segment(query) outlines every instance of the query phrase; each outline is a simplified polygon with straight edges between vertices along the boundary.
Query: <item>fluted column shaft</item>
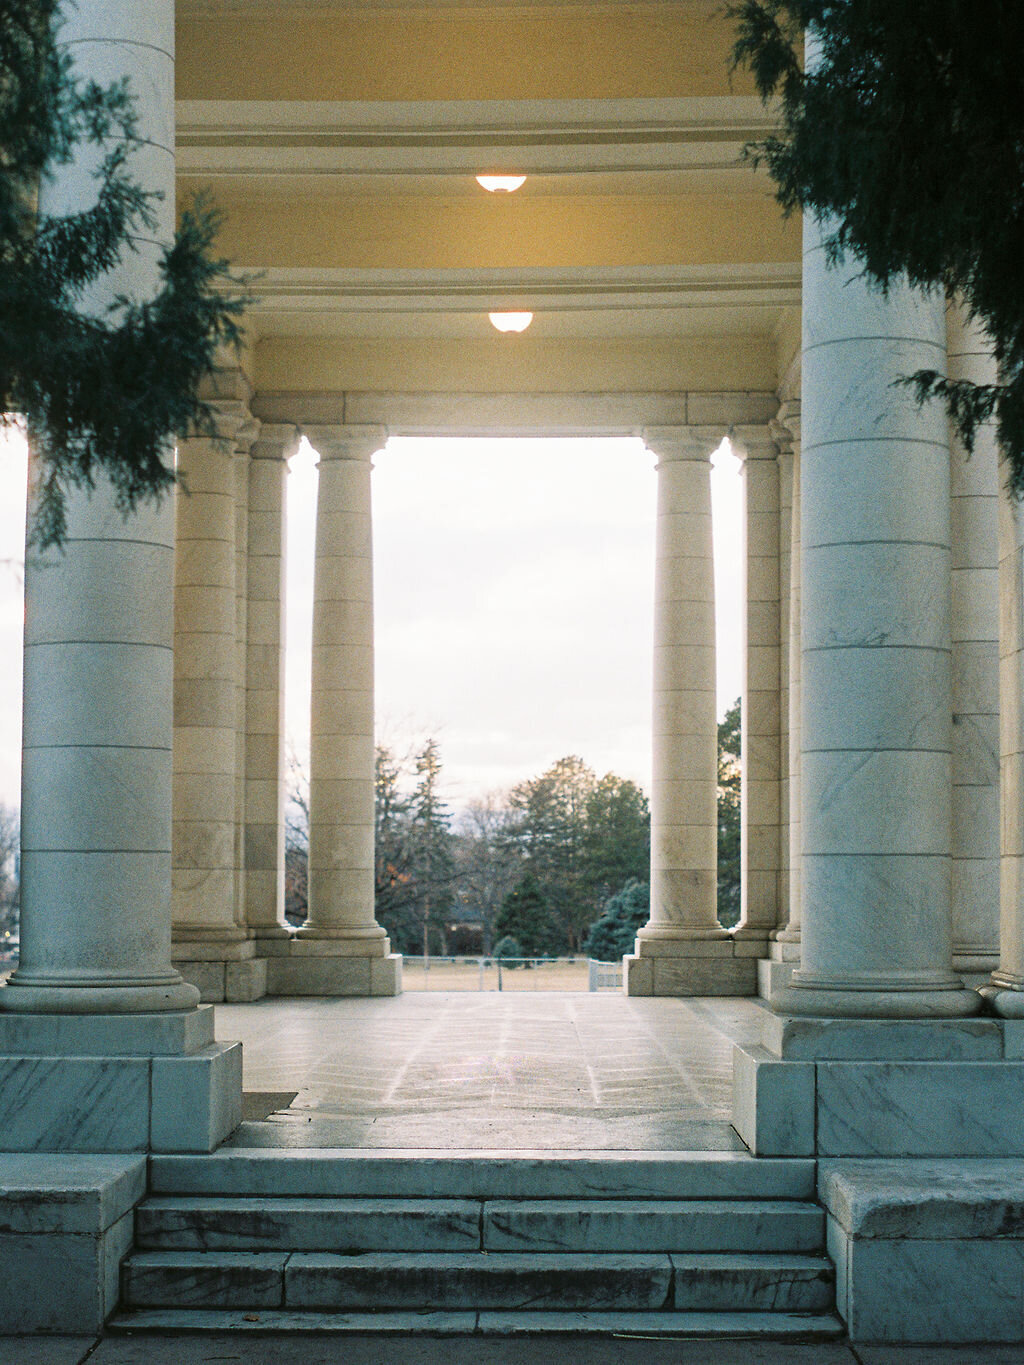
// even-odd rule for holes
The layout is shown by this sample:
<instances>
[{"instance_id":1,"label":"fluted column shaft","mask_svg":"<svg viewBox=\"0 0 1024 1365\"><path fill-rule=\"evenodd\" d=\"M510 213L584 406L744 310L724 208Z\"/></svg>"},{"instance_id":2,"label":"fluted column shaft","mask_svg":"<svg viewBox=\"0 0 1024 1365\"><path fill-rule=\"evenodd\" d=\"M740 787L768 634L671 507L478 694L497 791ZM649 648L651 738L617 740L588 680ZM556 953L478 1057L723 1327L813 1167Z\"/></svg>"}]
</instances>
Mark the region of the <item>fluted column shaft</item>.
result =
<instances>
[{"instance_id":1,"label":"fluted column shaft","mask_svg":"<svg viewBox=\"0 0 1024 1365\"><path fill-rule=\"evenodd\" d=\"M285 492L288 461L298 448L299 435L293 426L264 424L250 452L247 530L248 548L245 743L245 833L246 923L258 939L287 936L284 914L284 680L285 658Z\"/></svg>"},{"instance_id":2,"label":"fluted column shaft","mask_svg":"<svg viewBox=\"0 0 1024 1365\"><path fill-rule=\"evenodd\" d=\"M374 701L371 458L387 442L384 427L314 428L306 433L320 457L317 516L313 635L310 788L309 916L300 938L334 940L338 952L376 956L388 953L388 939L374 917Z\"/></svg>"},{"instance_id":3,"label":"fluted column shaft","mask_svg":"<svg viewBox=\"0 0 1024 1365\"><path fill-rule=\"evenodd\" d=\"M715 443L706 434L682 428L644 431L645 444L659 457L656 553L652 804L651 919L640 932L640 940L681 940L725 937L716 917L717 889L717 739L714 591L709 455Z\"/></svg>"},{"instance_id":4,"label":"fluted column shaft","mask_svg":"<svg viewBox=\"0 0 1024 1365\"><path fill-rule=\"evenodd\" d=\"M65 551L27 558L22 816L21 962L0 998L3 1009L76 1014L189 1009L199 996L170 965L170 900L173 499L145 506L127 520L115 509L109 487L101 479L93 494L74 493L69 500ZM146 144L131 166L146 189L164 194L151 208L159 220L151 239L140 239L90 294L87 305L102 310L119 292L143 300L157 287L159 256L172 235L174 210L173 0L154 0L142 8L132 0L81 0L66 8L60 40L68 46L78 75L108 84L112 74L132 71L141 136ZM94 201L91 148L80 162L61 167L40 187L41 206L51 214L73 213Z\"/></svg>"},{"instance_id":5,"label":"fluted column shaft","mask_svg":"<svg viewBox=\"0 0 1024 1365\"><path fill-rule=\"evenodd\" d=\"M779 922L781 722L780 679L779 515L779 473L777 448L767 428L740 428L730 438L734 453L741 459L744 490L744 574L743 629L744 679L741 712L742 762L741 845L742 897L738 936L766 939Z\"/></svg>"},{"instance_id":6,"label":"fluted column shaft","mask_svg":"<svg viewBox=\"0 0 1024 1365\"><path fill-rule=\"evenodd\" d=\"M886 299L866 287L855 263L829 270L819 226L808 217L804 240L802 453L803 691L803 923L801 968L771 1002L781 1012L862 1016L962 1015L975 1011L979 999L952 974L949 922L950 810L949 458L945 414L938 404L919 410L907 390L892 387L893 377L922 368L944 369L945 327L942 304L896 284Z\"/></svg>"},{"instance_id":7,"label":"fluted column shaft","mask_svg":"<svg viewBox=\"0 0 1024 1365\"><path fill-rule=\"evenodd\" d=\"M954 970L966 972L990 972L999 965L999 628L998 543L999 455L993 428L981 430L970 458L954 435L951 444L952 606L951 617L953 700L952 759L952 929ZM963 309L953 306L947 312L947 349L950 378L994 383L995 367L987 341L976 326L969 324Z\"/></svg>"}]
</instances>

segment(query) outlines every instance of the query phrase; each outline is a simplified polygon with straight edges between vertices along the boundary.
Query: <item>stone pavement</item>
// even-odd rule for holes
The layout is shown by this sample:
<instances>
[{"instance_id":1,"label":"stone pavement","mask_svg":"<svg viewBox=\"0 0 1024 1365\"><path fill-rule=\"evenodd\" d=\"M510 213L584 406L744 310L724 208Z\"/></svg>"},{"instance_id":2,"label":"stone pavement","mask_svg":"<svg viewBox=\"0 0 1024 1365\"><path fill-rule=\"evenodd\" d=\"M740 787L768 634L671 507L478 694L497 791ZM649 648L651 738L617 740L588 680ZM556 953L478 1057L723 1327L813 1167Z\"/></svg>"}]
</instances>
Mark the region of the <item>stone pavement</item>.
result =
<instances>
[{"instance_id":1,"label":"stone pavement","mask_svg":"<svg viewBox=\"0 0 1024 1365\"><path fill-rule=\"evenodd\" d=\"M755 999L701 1000L628 998L616 993L453 993L409 994L395 999L264 1000L254 1004L217 1006L217 1038L242 1040L249 1117L266 1121L246 1124L237 1142L249 1146L602 1150L743 1150L731 1125L732 1043L759 1041L762 1007Z\"/></svg>"},{"instance_id":2,"label":"stone pavement","mask_svg":"<svg viewBox=\"0 0 1024 1365\"><path fill-rule=\"evenodd\" d=\"M697 1340L543 1340L535 1338L481 1339L332 1337L231 1337L173 1333L100 1338L0 1338L0 1365L145 1365L341 1365L1023 1365L1024 1349L1020 1346L905 1347L850 1345L843 1343L783 1343L734 1339L713 1342Z\"/></svg>"}]
</instances>

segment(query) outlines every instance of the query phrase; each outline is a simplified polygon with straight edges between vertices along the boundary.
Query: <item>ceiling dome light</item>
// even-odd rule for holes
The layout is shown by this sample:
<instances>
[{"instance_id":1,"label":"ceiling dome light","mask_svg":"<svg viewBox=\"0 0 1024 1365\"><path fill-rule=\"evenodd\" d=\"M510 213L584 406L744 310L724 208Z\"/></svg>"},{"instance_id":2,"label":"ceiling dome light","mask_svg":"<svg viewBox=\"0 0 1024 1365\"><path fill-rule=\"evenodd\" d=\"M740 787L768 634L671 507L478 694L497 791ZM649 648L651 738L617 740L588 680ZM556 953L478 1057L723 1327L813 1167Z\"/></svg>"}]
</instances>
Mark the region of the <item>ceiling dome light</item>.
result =
<instances>
[{"instance_id":1,"label":"ceiling dome light","mask_svg":"<svg viewBox=\"0 0 1024 1365\"><path fill-rule=\"evenodd\" d=\"M526 175L502 174L482 174L475 177L477 181L482 187L490 192L513 192L523 185Z\"/></svg>"},{"instance_id":2,"label":"ceiling dome light","mask_svg":"<svg viewBox=\"0 0 1024 1365\"><path fill-rule=\"evenodd\" d=\"M534 316L532 312L492 312L488 315L493 327L502 332L522 332L530 325Z\"/></svg>"}]
</instances>

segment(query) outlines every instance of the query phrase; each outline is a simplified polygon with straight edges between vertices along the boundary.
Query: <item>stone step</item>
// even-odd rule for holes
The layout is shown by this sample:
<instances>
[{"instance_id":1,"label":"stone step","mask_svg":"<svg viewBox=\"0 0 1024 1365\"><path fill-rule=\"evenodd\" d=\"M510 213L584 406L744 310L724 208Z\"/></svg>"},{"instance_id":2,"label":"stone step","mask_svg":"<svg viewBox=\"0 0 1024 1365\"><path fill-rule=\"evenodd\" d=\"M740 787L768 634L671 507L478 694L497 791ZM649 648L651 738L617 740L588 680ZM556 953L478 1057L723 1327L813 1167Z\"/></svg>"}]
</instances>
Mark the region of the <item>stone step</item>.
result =
<instances>
[{"instance_id":1,"label":"stone step","mask_svg":"<svg viewBox=\"0 0 1024 1365\"><path fill-rule=\"evenodd\" d=\"M497 1199L770 1199L807 1201L815 1196L815 1162L800 1158L756 1158L740 1152L540 1152L407 1150L239 1148L225 1147L210 1155L154 1155L150 1161L150 1190L155 1194L285 1197Z\"/></svg>"},{"instance_id":2,"label":"stone step","mask_svg":"<svg viewBox=\"0 0 1024 1365\"><path fill-rule=\"evenodd\" d=\"M475 1335L485 1337L564 1335L575 1337L720 1338L815 1341L835 1339L844 1336L843 1323L832 1313L739 1312L492 1312L405 1312L351 1313L268 1310L255 1311L196 1309L130 1309L119 1312L106 1324L108 1332L166 1332L296 1333L421 1336L446 1337Z\"/></svg>"},{"instance_id":3,"label":"stone step","mask_svg":"<svg viewBox=\"0 0 1024 1365\"><path fill-rule=\"evenodd\" d=\"M136 1211L136 1247L149 1250L414 1251L649 1252L813 1252L824 1247L824 1213L816 1204L793 1200L538 1200L500 1201L384 1199L284 1199L206 1196L157 1196L144 1201Z\"/></svg>"},{"instance_id":4,"label":"stone step","mask_svg":"<svg viewBox=\"0 0 1024 1365\"><path fill-rule=\"evenodd\" d=\"M821 1312L833 1307L833 1269L826 1258L794 1255L683 1255L504 1253L370 1253L354 1256L309 1252L149 1252L134 1253L123 1266L123 1303L130 1308L287 1309L330 1311L502 1310L514 1312L552 1310L648 1312L673 1308L707 1311L754 1311Z\"/></svg>"}]
</instances>

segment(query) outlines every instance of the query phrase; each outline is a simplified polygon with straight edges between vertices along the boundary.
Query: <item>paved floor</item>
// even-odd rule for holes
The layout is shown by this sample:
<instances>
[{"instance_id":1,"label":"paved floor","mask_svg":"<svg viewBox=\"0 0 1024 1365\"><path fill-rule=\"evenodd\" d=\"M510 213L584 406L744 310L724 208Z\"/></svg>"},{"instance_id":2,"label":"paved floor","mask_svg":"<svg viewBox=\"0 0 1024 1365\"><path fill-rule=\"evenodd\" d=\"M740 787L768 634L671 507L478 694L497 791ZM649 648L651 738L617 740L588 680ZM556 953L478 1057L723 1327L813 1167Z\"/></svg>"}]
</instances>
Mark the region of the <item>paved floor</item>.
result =
<instances>
[{"instance_id":1,"label":"paved floor","mask_svg":"<svg viewBox=\"0 0 1024 1365\"><path fill-rule=\"evenodd\" d=\"M410 994L393 999L277 1000L217 1007L217 1038L243 1041L248 1121L234 1139L236 1145L326 1147L674 1150L735 1150L743 1147L730 1124L733 1040L758 1041L763 1007L755 1000L629 999L619 994L549 993Z\"/></svg>"},{"instance_id":2,"label":"paved floor","mask_svg":"<svg viewBox=\"0 0 1024 1365\"><path fill-rule=\"evenodd\" d=\"M1023 1365L1024 1348L1017 1346L910 1347L852 1346L846 1343L786 1343L745 1340L700 1341L696 1340L663 1341L509 1338L504 1340L346 1337L340 1340L323 1337L286 1338L269 1336L239 1338L174 1333L163 1335L137 1334L130 1337L86 1338L0 1338L0 1365L100 1365L279 1365Z\"/></svg>"}]
</instances>

